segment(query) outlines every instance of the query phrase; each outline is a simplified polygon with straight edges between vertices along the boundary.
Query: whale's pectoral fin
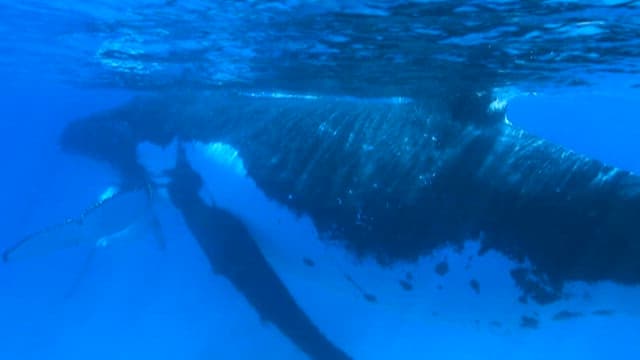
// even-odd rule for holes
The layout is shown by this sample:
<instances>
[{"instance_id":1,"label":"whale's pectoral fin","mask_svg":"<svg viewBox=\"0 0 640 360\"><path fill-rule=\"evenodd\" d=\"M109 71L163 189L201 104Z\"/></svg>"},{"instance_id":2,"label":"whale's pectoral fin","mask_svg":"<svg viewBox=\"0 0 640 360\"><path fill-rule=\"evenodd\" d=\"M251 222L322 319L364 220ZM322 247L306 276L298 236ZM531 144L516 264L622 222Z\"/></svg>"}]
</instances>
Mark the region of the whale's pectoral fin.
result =
<instances>
[{"instance_id":1,"label":"whale's pectoral fin","mask_svg":"<svg viewBox=\"0 0 640 360\"><path fill-rule=\"evenodd\" d=\"M49 254L55 251L76 246L83 241L83 225L81 219L71 219L61 224L55 225L27 236L5 250L2 255L3 262L9 262Z\"/></svg>"},{"instance_id":2,"label":"whale's pectoral fin","mask_svg":"<svg viewBox=\"0 0 640 360\"><path fill-rule=\"evenodd\" d=\"M159 229L159 222L149 219L154 216L151 210L148 194L145 190L136 189L116 194L102 200L82 213L79 217L70 219L60 224L52 226L26 236L3 252L2 257L4 262L13 261L51 254L57 251L87 243L97 247L104 247L125 238L140 237L148 227L148 222L152 223L151 227Z\"/></svg>"}]
</instances>

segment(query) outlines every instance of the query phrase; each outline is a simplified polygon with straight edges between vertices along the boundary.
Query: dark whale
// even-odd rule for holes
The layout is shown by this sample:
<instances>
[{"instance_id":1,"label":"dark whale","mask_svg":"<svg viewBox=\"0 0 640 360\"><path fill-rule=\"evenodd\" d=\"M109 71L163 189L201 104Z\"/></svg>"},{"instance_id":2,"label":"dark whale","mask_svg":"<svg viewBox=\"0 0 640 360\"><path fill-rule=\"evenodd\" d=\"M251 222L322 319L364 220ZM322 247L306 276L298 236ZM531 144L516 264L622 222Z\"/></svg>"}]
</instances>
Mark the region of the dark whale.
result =
<instances>
[{"instance_id":1,"label":"dark whale","mask_svg":"<svg viewBox=\"0 0 640 360\"><path fill-rule=\"evenodd\" d=\"M558 300L566 281L611 281L621 284L640 284L640 177L585 157L530 134L504 121L504 110L488 111L492 98L482 93L467 93L441 101L390 101L331 97L263 96L225 92L146 95L118 108L71 122L60 137L63 149L108 162L132 180L146 176L136 159L136 146L144 141L164 146L176 139L183 141L223 142L238 150L249 175L269 197L313 219L315 225L327 238L339 240L357 256L373 256L382 264L410 261L444 246L457 246L470 237L480 239L483 251L495 250L518 262L529 262L530 268L515 269L511 274L527 296L542 304Z\"/></svg>"}]
</instances>

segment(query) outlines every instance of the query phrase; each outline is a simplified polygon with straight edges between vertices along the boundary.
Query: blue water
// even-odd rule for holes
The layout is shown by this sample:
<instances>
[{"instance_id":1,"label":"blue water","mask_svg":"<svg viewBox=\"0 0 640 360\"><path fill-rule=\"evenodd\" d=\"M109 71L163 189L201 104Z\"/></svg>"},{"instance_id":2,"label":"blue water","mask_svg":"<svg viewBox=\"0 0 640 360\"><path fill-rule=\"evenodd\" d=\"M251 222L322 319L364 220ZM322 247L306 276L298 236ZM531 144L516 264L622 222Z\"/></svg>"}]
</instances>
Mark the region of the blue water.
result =
<instances>
[{"instance_id":1,"label":"blue water","mask_svg":"<svg viewBox=\"0 0 640 360\"><path fill-rule=\"evenodd\" d=\"M420 69L416 52L403 52L402 46L385 50L397 56L396 66L405 69L394 84L392 77L361 85L390 64L377 55L371 62L351 52L342 59L332 51L305 59L283 56L307 35L319 43L346 46L339 33L367 36L363 42L377 41L357 26L340 32L350 20L370 16L373 23L384 20L392 2L325 2L316 2L300 11L298 1L269 2L268 10L221 1L211 3L171 1L113 4L107 1L75 3L28 1L21 6L0 2L1 65L0 76L0 152L3 166L0 181L0 248L6 247L27 233L72 216L96 200L104 189L116 182L113 172L86 159L61 153L56 137L68 121L124 103L138 91L178 87L234 86L243 88L280 89L291 83L291 91L405 96L420 87L415 84L445 75L415 75ZM303 359L301 353L272 327L264 323L227 281L212 275L208 264L194 241L181 241L185 228L173 209L163 209L160 215L168 242L166 251L147 239L98 251L84 271L83 265L92 248L84 246L15 264L0 264L0 359L254 359ZM553 69L546 70L533 81L534 66L509 66L514 78L495 84L509 86L521 79L523 94L539 88L537 96L521 95L509 101L508 120L552 141L624 169L640 173L638 152L640 100L637 69L640 9L636 2L600 2L591 9L581 9L578 20L605 19L608 25L627 18L629 27L608 40L627 49L600 60L581 68L592 87L563 86L575 63L558 64L557 79ZM484 337L461 337L445 330L438 339L469 349L441 353L439 358L510 358L509 349L537 349L540 353L518 354L513 358L636 358L640 352L640 320L632 316L566 328L561 339L542 330L494 343L511 345L500 350L480 343ZM358 343L371 348L370 359L386 352L374 349L385 341L349 326L341 338L359 338ZM114 47L131 50L136 44L146 57L100 52L96 48ZM322 68L330 81L304 81L290 77L298 72L304 77ZM325 32L319 30L318 20L308 26L300 24L328 13L335 18ZM286 19L272 19L296 11L306 15L285 32ZM404 339L402 345L429 342L435 334L416 334L415 339ZM410 347L396 347L392 353L399 358L416 358ZM563 22L541 11L531 24ZM609 65L625 70L593 75L592 69ZM339 324L342 318L330 307L318 311ZM290 46L274 40L279 30L290 34ZM247 18L265 27L248 30ZM353 68L359 59L371 72ZM142 72L154 62L163 70ZM198 51L207 38L208 55ZM589 51L596 52L611 47L593 45ZM268 64L287 57L291 63ZM132 63L114 65L116 58ZM575 27L597 33L597 28ZM524 38L514 48L527 45ZM433 53L449 48L429 48ZM251 10L263 17L251 17ZM617 299L631 303L638 299ZM349 71L358 72L348 80Z\"/></svg>"}]
</instances>

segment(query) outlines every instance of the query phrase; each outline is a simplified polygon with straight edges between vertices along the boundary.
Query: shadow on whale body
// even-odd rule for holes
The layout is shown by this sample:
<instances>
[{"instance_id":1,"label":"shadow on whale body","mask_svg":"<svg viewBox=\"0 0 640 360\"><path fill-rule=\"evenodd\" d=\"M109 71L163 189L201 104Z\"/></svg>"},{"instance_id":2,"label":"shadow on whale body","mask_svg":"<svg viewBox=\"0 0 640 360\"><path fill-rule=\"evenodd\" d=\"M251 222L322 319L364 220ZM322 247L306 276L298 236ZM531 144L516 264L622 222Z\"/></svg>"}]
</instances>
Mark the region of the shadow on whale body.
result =
<instances>
[{"instance_id":1,"label":"shadow on whale body","mask_svg":"<svg viewBox=\"0 0 640 360\"><path fill-rule=\"evenodd\" d=\"M474 95L461 96L449 102L378 102L330 97L305 98L299 97L255 97L220 92L182 95L167 94L137 98L122 107L72 122L62 135L61 142L65 149L109 162L124 174L130 174L136 167L134 150L137 143L148 142L164 146L175 140L225 143L237 150L244 162L248 174L269 197L312 219L316 227L329 238L341 240L357 256L373 256L382 264L415 260L445 246L460 246L468 238L480 238L483 251L494 250L531 267L513 270L512 277L522 289L524 297L545 305L561 298L564 284L570 281L610 281L622 284L639 284L640 278L640 179L629 172L611 167L543 140L506 123L502 112L488 113L490 97ZM121 145L113 154L109 149L116 143Z\"/></svg>"}]
</instances>

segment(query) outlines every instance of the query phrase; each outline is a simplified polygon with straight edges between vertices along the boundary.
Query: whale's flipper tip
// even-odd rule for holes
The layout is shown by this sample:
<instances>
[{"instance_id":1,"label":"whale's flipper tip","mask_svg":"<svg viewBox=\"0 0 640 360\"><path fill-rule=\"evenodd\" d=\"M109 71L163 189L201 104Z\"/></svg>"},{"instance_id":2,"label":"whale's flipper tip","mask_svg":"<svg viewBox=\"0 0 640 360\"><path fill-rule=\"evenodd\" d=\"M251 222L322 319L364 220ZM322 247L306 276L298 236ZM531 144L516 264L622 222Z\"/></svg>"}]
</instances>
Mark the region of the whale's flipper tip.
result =
<instances>
[{"instance_id":1,"label":"whale's flipper tip","mask_svg":"<svg viewBox=\"0 0 640 360\"><path fill-rule=\"evenodd\" d=\"M13 244L2 253L2 261L6 263L25 259L34 258L42 255L46 255L62 249L73 247L79 243L82 237L82 225L81 221L75 220L68 220L63 223L57 224L28 235Z\"/></svg>"},{"instance_id":2,"label":"whale's flipper tip","mask_svg":"<svg viewBox=\"0 0 640 360\"><path fill-rule=\"evenodd\" d=\"M98 202L88 208L79 216L29 234L12 245L2 253L2 261L5 262L32 258L49 255L59 251L87 244L100 247L109 246L114 240L130 238L130 234L148 224L150 207L148 193L139 189L113 193L105 192Z\"/></svg>"}]
</instances>

